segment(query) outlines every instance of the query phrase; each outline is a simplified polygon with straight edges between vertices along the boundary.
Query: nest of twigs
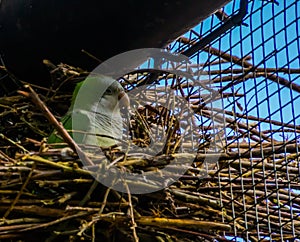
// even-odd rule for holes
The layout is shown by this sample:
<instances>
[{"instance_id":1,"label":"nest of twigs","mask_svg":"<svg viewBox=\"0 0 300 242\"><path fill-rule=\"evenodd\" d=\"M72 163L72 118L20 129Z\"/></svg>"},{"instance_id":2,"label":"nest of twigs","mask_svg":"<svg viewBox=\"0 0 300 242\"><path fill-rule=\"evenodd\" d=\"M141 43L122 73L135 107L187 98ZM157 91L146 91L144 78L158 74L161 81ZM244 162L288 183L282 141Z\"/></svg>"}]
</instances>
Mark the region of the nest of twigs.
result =
<instances>
[{"instance_id":1,"label":"nest of twigs","mask_svg":"<svg viewBox=\"0 0 300 242\"><path fill-rule=\"evenodd\" d=\"M268 176L267 182L273 185L275 177L272 171L275 165L278 171L283 173L283 179L275 184L284 187L284 173L289 169L290 178L289 187L300 188L294 177L298 176L298 170L295 166L297 157L292 155L295 148L294 142L283 148L282 144L272 142L268 139L263 143L259 143L258 137L264 139L266 134L260 133L253 126L250 135L258 144L244 142L225 144L224 135L221 131L212 136L209 125L202 125L196 134L197 148L193 161L179 179L163 189L159 189L155 192L140 194L131 194L128 186L124 184L126 192L122 193L103 185L95 180L91 170L84 168L70 142L63 147L47 144L47 138L55 127L53 117L58 119L68 110L74 84L84 79L89 74L80 69L62 64L53 67L52 76L60 84L47 89L31 85L15 95L0 98L0 151L1 195L0 210L2 217L0 224L0 241L7 241L211 241L215 239L226 242L225 234L229 235L234 233L242 235L246 228L251 234L251 225L255 234L256 225L245 222L244 211L248 210L248 218L254 219L257 215L261 219L276 210L275 194L270 194L268 201L261 199L262 203L269 202L268 212L264 206L257 205L257 201L253 194L253 178L258 181L262 179L261 172ZM105 158L109 157L111 162L132 172L159 171L167 165L172 164L175 171L179 166L184 165L190 154L179 149L183 145L182 132L176 119L165 108L148 105L137 110L138 114L131 116L131 133L134 144L142 148L149 146L151 138L149 134L153 126L158 127L165 132L167 141L160 151L154 155L118 152L113 149L105 151ZM189 95L189 101L194 112L207 118L211 117L210 111L205 109L198 95ZM274 153L275 164L271 158L253 167L253 160L261 158L261 147L264 147L264 155ZM226 118L227 125L238 132L246 128L232 119ZM289 231L289 214L281 212L282 220L286 222L285 231ZM282 155L283 150L290 152L289 160L295 160L282 167L286 161ZM219 160L218 164L207 165L204 170L203 163L208 156L210 160ZM256 196L265 197L263 188L256 187ZM213 141L218 152L214 152L208 148ZM137 181L147 191L147 182ZM300 204L296 195L290 193L289 196L295 196L294 203ZM299 221L293 221L297 234ZM128 87L125 76L121 81L124 86ZM236 214L241 213L241 217L233 216L233 206ZM161 74L155 78L166 78L165 74ZM276 222L273 222L273 226L282 226ZM281 196L282 202L289 198ZM188 88L180 83L179 88ZM93 155L88 155L88 159L94 159ZM63 155L68 152L67 160ZM151 184L159 188L160 184ZM238 114L231 113L235 118ZM251 148L251 162L249 144ZM268 230L267 226L261 230Z\"/></svg>"}]
</instances>

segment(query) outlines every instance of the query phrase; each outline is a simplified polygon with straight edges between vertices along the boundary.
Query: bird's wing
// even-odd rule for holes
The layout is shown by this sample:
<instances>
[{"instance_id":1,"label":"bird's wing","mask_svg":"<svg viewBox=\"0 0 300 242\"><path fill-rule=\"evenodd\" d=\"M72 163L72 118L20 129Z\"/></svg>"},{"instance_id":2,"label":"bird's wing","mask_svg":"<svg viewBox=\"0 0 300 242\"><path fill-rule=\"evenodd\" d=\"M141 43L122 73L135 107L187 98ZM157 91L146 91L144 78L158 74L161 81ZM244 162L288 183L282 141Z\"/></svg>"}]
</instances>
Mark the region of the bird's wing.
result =
<instances>
[{"instance_id":1,"label":"bird's wing","mask_svg":"<svg viewBox=\"0 0 300 242\"><path fill-rule=\"evenodd\" d=\"M75 137L79 140L83 140L84 132L87 128L89 126L90 120L87 114L85 113L78 112L75 114L77 119L80 120L79 124L82 124L82 127L78 126L78 133ZM73 133L77 131L72 130L73 124L72 126L72 121L74 117L75 119L74 113L68 112L63 118L62 116L61 122L64 127L69 134L73 137ZM64 141L62 137L58 134L56 130L54 130L50 135L48 138L48 143L63 143Z\"/></svg>"}]
</instances>

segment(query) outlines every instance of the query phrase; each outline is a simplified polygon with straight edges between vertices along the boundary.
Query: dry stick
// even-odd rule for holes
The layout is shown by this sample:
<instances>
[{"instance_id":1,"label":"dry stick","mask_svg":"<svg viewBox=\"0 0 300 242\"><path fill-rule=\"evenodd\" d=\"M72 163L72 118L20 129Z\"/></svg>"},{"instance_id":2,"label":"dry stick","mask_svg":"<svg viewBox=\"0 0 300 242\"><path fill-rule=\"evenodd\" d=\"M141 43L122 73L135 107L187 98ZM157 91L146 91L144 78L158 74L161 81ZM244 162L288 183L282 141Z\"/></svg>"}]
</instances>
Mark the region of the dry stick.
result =
<instances>
[{"instance_id":1,"label":"dry stick","mask_svg":"<svg viewBox=\"0 0 300 242\"><path fill-rule=\"evenodd\" d=\"M219 222L207 221L202 221L191 219L178 219L168 218L148 217L142 217L138 219L137 218L137 223L141 225L148 226L155 226L161 228L171 227L180 228L185 228L208 231L214 230L227 231L232 231L232 227L228 224L223 223Z\"/></svg>"},{"instance_id":2,"label":"dry stick","mask_svg":"<svg viewBox=\"0 0 300 242\"><path fill-rule=\"evenodd\" d=\"M5 134L0 133L0 138L1 138L5 140L19 148L25 153L29 154L27 153L31 153L27 150L17 142L14 141L4 135Z\"/></svg>"},{"instance_id":3,"label":"dry stick","mask_svg":"<svg viewBox=\"0 0 300 242\"><path fill-rule=\"evenodd\" d=\"M84 198L80 201L79 206L84 206L90 199L92 194L97 187L99 183L97 179L96 178L90 187Z\"/></svg>"},{"instance_id":4,"label":"dry stick","mask_svg":"<svg viewBox=\"0 0 300 242\"><path fill-rule=\"evenodd\" d=\"M225 121L222 115L214 114L213 111L209 110L201 110L201 114L207 117L207 118L211 118L212 116L221 122L226 121L227 124L230 124L229 127L233 126L231 125L236 125L240 128L244 129L257 136L262 138L267 141L272 142L273 139L268 137L268 136L263 134L263 133L258 131L258 130L253 127L249 129L249 127L245 124L241 122L237 122L233 119L229 118L225 118ZM277 143L277 141L273 141L276 143Z\"/></svg>"},{"instance_id":5,"label":"dry stick","mask_svg":"<svg viewBox=\"0 0 300 242\"><path fill-rule=\"evenodd\" d=\"M247 68L252 66L253 65L245 60L250 60L251 58L250 56L246 56L243 58L242 59L236 56L231 55L218 49L211 46L207 46L209 47L205 47L203 50L212 54L218 57L220 57L224 60L228 62L232 62L239 65ZM185 37L180 37L180 39L179 39L182 43L192 45L192 46L198 42L195 40L191 41L191 40Z\"/></svg>"},{"instance_id":6,"label":"dry stick","mask_svg":"<svg viewBox=\"0 0 300 242\"><path fill-rule=\"evenodd\" d=\"M107 204L107 199L109 194L111 190L111 188L107 188L107 189L104 195L103 201L98 214L101 215L103 213L104 209Z\"/></svg>"},{"instance_id":7,"label":"dry stick","mask_svg":"<svg viewBox=\"0 0 300 242\"><path fill-rule=\"evenodd\" d=\"M269 214L273 214L269 216L277 216L278 219L278 210L272 208L268 208L268 211L265 207L256 205L258 205L259 204L247 205L243 205L240 203L239 202L239 207L237 206L236 206L235 210L240 211L240 217L245 212L245 208L246 208L247 214L255 214L256 212L250 209L254 207L254 206L257 206L257 208L258 212L261 216L262 217L266 216ZM287 212L281 211L280 212L280 216L281 216L283 220L288 221L290 218L291 214ZM231 203L229 199L227 205L231 206L230 203ZM236 204L238 204L236 201L237 200L234 200ZM288 203L288 201L284 201L287 203ZM241 191L241 193L245 193L243 192ZM228 209L230 209L229 206ZM252 195L253 197L253 192Z\"/></svg>"},{"instance_id":8,"label":"dry stick","mask_svg":"<svg viewBox=\"0 0 300 242\"><path fill-rule=\"evenodd\" d=\"M0 150L0 159L2 157L8 161L14 164L18 163L17 162L16 160L8 156L7 154Z\"/></svg>"},{"instance_id":9,"label":"dry stick","mask_svg":"<svg viewBox=\"0 0 300 242\"><path fill-rule=\"evenodd\" d=\"M278 69L274 68L256 68L255 73L260 73L269 74L278 72L288 74L298 74L300 73L300 69L292 68L282 68ZM201 72L202 74L209 75L228 74L240 74L248 70L247 68L238 68L234 69L218 70L210 70Z\"/></svg>"},{"instance_id":10,"label":"dry stick","mask_svg":"<svg viewBox=\"0 0 300 242\"><path fill-rule=\"evenodd\" d=\"M267 119L258 118L253 116L249 117L250 119L262 121L266 122L270 122L277 125L283 125L280 122ZM288 82L288 81L282 78L279 79L282 81L281 84L285 83L286 86L291 85L293 89L298 90L300 91L300 86L299 88L296 84ZM219 79L217 80L221 80L223 81L226 79L228 79L228 81L232 81L232 80L240 78L240 76L235 77L233 76L227 76L227 77ZM245 76L245 78L250 78L256 76L257 78L257 75L261 75L261 73L256 73L258 74L250 74ZM233 114L233 113L227 110L225 110L226 114L234 115ZM236 115L240 117L245 117L245 115L239 114ZM288 126L294 128L294 126L292 125L287 125L287 124L283 126ZM198 102L192 102L193 105L200 103ZM194 95L193 98L197 96L195 95ZM278 77L274 76L277 78L280 78ZM204 97L203 95L202 97ZM267 137L266 135L265 137ZM207 100L206 101L207 103Z\"/></svg>"},{"instance_id":11,"label":"dry stick","mask_svg":"<svg viewBox=\"0 0 300 242\"><path fill-rule=\"evenodd\" d=\"M198 100L196 101L190 101L191 106L192 104L196 105L200 103L199 98L201 99L201 98L205 100L206 100L212 95L208 94L201 94L201 96L198 92L198 94L194 94L188 97L189 100L196 99ZM244 97L244 94L234 93L223 93L222 96L218 97L215 97L217 98L213 101L217 101L215 100L220 99L231 97ZM211 107L210 109L212 109Z\"/></svg>"},{"instance_id":12,"label":"dry stick","mask_svg":"<svg viewBox=\"0 0 300 242\"><path fill-rule=\"evenodd\" d=\"M62 217L56 220L49 222L48 222L34 226L32 226L28 228L19 230L18 232L25 232L33 230L41 229L42 228L46 228L50 226L52 226L56 224L61 223L65 221L81 217L86 216L94 212L80 212L78 213L73 215L67 216Z\"/></svg>"},{"instance_id":13,"label":"dry stick","mask_svg":"<svg viewBox=\"0 0 300 242\"><path fill-rule=\"evenodd\" d=\"M252 60L252 56L250 55L242 57L240 57L233 55L227 53L212 47L210 47L210 53L211 53L217 56L222 58L223 60L239 65L244 69L248 70L247 69L254 67L253 66L250 62L247 62ZM228 69L231 70L232 68ZM217 54L219 53L220 55Z\"/></svg>"},{"instance_id":14,"label":"dry stick","mask_svg":"<svg viewBox=\"0 0 300 242\"><path fill-rule=\"evenodd\" d=\"M255 77L266 77L270 80L274 82L277 82L282 85L300 93L300 85L297 84L289 81L283 78L273 74L268 74L268 67L267 69L261 68L257 68L253 69L254 73L246 75L244 79L247 79ZM218 52L223 53L219 56L228 60L236 64L242 65L240 66L248 68L253 68L253 65L248 62L243 61L243 59L241 59L235 56L232 56L228 54L221 51ZM299 73L299 69L289 69L283 68L285 69L278 69L280 70L274 69L269 69L269 71L273 71L288 73ZM220 78L212 80L215 82L219 82L221 80L225 81L224 80L224 78ZM214 54L218 54L217 49L216 48L213 52L209 51ZM239 75L236 79L237 79L241 78L240 77ZM213 49L215 48L210 48ZM247 71L249 70L244 70Z\"/></svg>"},{"instance_id":15,"label":"dry stick","mask_svg":"<svg viewBox=\"0 0 300 242\"><path fill-rule=\"evenodd\" d=\"M237 64L245 68L249 68L249 69L245 71L251 71L252 68L254 73L257 69L257 67L254 67L251 63L247 62L244 58L240 58L229 54L217 49L210 46L203 49L212 54L222 58L226 60L235 64ZM267 78L272 81L276 82L297 92L300 93L300 85L298 85L283 78L273 74L267 74ZM266 74L264 69L263 73L257 73L252 74L252 76L255 77L264 76L265 78ZM236 82L232 82L232 83L237 84L243 80L237 81L242 76L238 76ZM245 77L247 77L251 76L251 74L247 74L243 79L248 79ZM219 90L224 92L224 89ZM224 87L226 88L230 87L228 86L229 87ZM225 80L222 78L221 78L221 79Z\"/></svg>"},{"instance_id":16,"label":"dry stick","mask_svg":"<svg viewBox=\"0 0 300 242\"><path fill-rule=\"evenodd\" d=\"M292 133L297 134L295 133L300 133L300 130L296 129L297 130L291 129L287 129L281 128L283 129L271 130L270 129L268 130L261 131L265 134L274 133L272 134L279 133Z\"/></svg>"},{"instance_id":17,"label":"dry stick","mask_svg":"<svg viewBox=\"0 0 300 242\"><path fill-rule=\"evenodd\" d=\"M17 227L20 226L15 224L25 223L27 224L30 223L39 223L44 221L44 219L37 218L25 217L24 218L20 218L7 220L2 220L0 223L0 231L7 231L9 229L13 229ZM5 225L13 225L11 226L3 226ZM16 225L16 227L14 226Z\"/></svg>"},{"instance_id":18,"label":"dry stick","mask_svg":"<svg viewBox=\"0 0 300 242\"><path fill-rule=\"evenodd\" d=\"M231 111L218 108L209 108L209 110L215 111L221 113L223 112L228 115L234 116L234 115L239 118L242 118L255 121L264 122L272 124L279 126L293 128L299 129L300 131L300 125L297 125L285 123L278 121L265 118L260 118L255 116L242 114L238 113L234 113Z\"/></svg>"},{"instance_id":19,"label":"dry stick","mask_svg":"<svg viewBox=\"0 0 300 242\"><path fill-rule=\"evenodd\" d=\"M225 63L228 64L228 61L220 59L219 60L210 62L209 65L212 66L216 65L225 64ZM188 64L187 67L192 68L198 68L203 66L207 66L207 63L196 63L198 64L193 63L192 64ZM245 55L244 60L250 60L253 59L249 56L246 56ZM184 68L186 68L185 66Z\"/></svg>"},{"instance_id":20,"label":"dry stick","mask_svg":"<svg viewBox=\"0 0 300 242\"><path fill-rule=\"evenodd\" d=\"M213 241L217 239L217 241L223 241L228 242L228 239L223 238L219 236L207 234L202 233L197 231L193 231L187 228L188 229L183 229L172 227L166 227L167 230L171 230L182 233L182 234L189 235L187 234L198 236L199 238L203 237L207 238L207 241Z\"/></svg>"},{"instance_id":21,"label":"dry stick","mask_svg":"<svg viewBox=\"0 0 300 242\"><path fill-rule=\"evenodd\" d=\"M178 38L178 41L185 44L192 45L196 44L198 42L195 40L191 40L188 38L182 36Z\"/></svg>"},{"instance_id":22,"label":"dry stick","mask_svg":"<svg viewBox=\"0 0 300 242\"><path fill-rule=\"evenodd\" d=\"M104 62L89 52L83 49L80 51L82 52L91 58L96 61L100 64L101 63L102 63Z\"/></svg>"},{"instance_id":23,"label":"dry stick","mask_svg":"<svg viewBox=\"0 0 300 242\"><path fill-rule=\"evenodd\" d=\"M240 79L242 75L229 75L224 77L216 78L212 80L204 81L200 81L203 83L207 82L211 83L211 82L215 83L226 82L226 81L230 82L235 81L234 85L235 84L239 84L238 83L243 81L243 80L255 78L260 77L264 77L276 83L278 82L279 84L291 89L295 91L300 93L300 85L297 84L286 79L282 77L280 77L274 74L272 74L265 72L261 72L255 71L258 69L253 70L254 73L250 73L244 76L244 78L240 80ZM248 71L250 69L245 69L245 71Z\"/></svg>"},{"instance_id":24,"label":"dry stick","mask_svg":"<svg viewBox=\"0 0 300 242\"><path fill-rule=\"evenodd\" d=\"M131 220L131 224L132 224L131 228L133 232L133 235L135 242L139 242L139 239L137 235L136 230L137 225L134 218L134 210L131 197L131 193L128 185L126 181L124 179L123 183L126 189L128 197L128 201L130 210Z\"/></svg>"},{"instance_id":25,"label":"dry stick","mask_svg":"<svg viewBox=\"0 0 300 242\"><path fill-rule=\"evenodd\" d=\"M245 62L245 58L240 58L236 56L232 55L231 55L216 48L210 46L203 49L203 50L212 54L218 57L220 57L229 62L231 62L235 64L237 64L243 67L248 68L252 67L252 64L246 61Z\"/></svg>"},{"instance_id":26,"label":"dry stick","mask_svg":"<svg viewBox=\"0 0 300 242\"><path fill-rule=\"evenodd\" d=\"M102 214L107 203L107 199L110 191L112 189L108 188L105 193L104 197L103 202L100 209L98 213L99 217ZM97 220L91 220L87 225L83 226L81 230L77 233L77 235L82 236L82 234L86 231L84 230L88 229L90 226L94 232L94 225ZM81 206L76 208L80 210L81 211L88 211L92 212L96 210L96 209L87 208L83 208L79 202L79 206ZM91 241L94 241L95 235L93 231L93 240ZM70 210L70 206L68 209Z\"/></svg>"},{"instance_id":27,"label":"dry stick","mask_svg":"<svg viewBox=\"0 0 300 242\"><path fill-rule=\"evenodd\" d=\"M290 175L295 174L297 175L299 171L300 170L296 167L281 165L274 165L271 163L260 163L252 164L248 162L238 161L240 160L234 160L236 161L230 161L230 166L233 167L239 167L242 165L243 168L254 169L260 169L264 168L265 170L274 171L274 170L284 172L284 173L288 172ZM231 156L235 156L236 159L239 158L249 158L250 156L255 157L260 157L262 156L262 152L257 149L250 152L250 151L240 154L237 152L230 154L227 155ZM267 157L271 155L276 152L284 152L284 148L283 146L281 150L265 149L263 149L263 155ZM228 162L224 162L227 160L219 158L221 159L218 160L219 163L223 163L228 164ZM298 146L299 150L300 146ZM297 147L293 147L291 148L295 148ZM246 178L243 179L246 180Z\"/></svg>"},{"instance_id":28,"label":"dry stick","mask_svg":"<svg viewBox=\"0 0 300 242\"><path fill-rule=\"evenodd\" d=\"M110 193L116 198L120 201L120 204L126 204L127 202L124 197L119 194L116 190L110 190ZM135 211L137 210L133 208L134 214L138 217L142 216L140 215L141 214L137 212L139 211Z\"/></svg>"},{"instance_id":29,"label":"dry stick","mask_svg":"<svg viewBox=\"0 0 300 242\"><path fill-rule=\"evenodd\" d=\"M88 184L92 183L93 180L91 179L86 179L78 178L80 179L76 179L60 180L54 180L56 181L48 180L36 180L36 183L39 185L44 186L48 186L53 187L58 186L69 185L67 184L73 185L84 184Z\"/></svg>"},{"instance_id":30,"label":"dry stick","mask_svg":"<svg viewBox=\"0 0 300 242\"><path fill-rule=\"evenodd\" d=\"M43 112L45 116L49 121L55 128L62 137L67 144L72 148L75 153L76 151L78 155L83 158L85 163L91 166L94 165L93 163L81 149L66 130L62 124L62 123L57 121L53 114L52 114L48 108L42 101L37 94L31 87L30 85L25 85L24 87L28 89L29 89L30 93L29 93L22 91L18 91L18 93L26 97L31 99L34 104Z\"/></svg>"},{"instance_id":31,"label":"dry stick","mask_svg":"<svg viewBox=\"0 0 300 242\"><path fill-rule=\"evenodd\" d=\"M291 89L299 93L300 93L300 85L297 84L289 81L281 77L277 76L273 74L267 74L267 78L272 81L276 83L280 83L279 84ZM263 74L265 74L264 72Z\"/></svg>"},{"instance_id":32,"label":"dry stick","mask_svg":"<svg viewBox=\"0 0 300 242\"><path fill-rule=\"evenodd\" d=\"M22 186L16 197L10 207L6 212L3 217L4 218L6 218L14 208L15 205L18 201L24 190L29 182L29 181L31 178L34 170L36 166L36 163L34 163L28 176L26 180Z\"/></svg>"},{"instance_id":33,"label":"dry stick","mask_svg":"<svg viewBox=\"0 0 300 242\"><path fill-rule=\"evenodd\" d=\"M271 147L267 147L262 149L259 147L255 149L247 150L244 152L236 152L218 153L204 154L198 153L196 156L196 160L200 161L205 159L208 158L213 159L217 159L220 163L220 161L224 161L241 158L262 158L262 152L265 157L267 157L276 154L285 153L283 152L289 153L293 153L300 149L300 145L294 144L290 144L286 145L282 145ZM190 158L188 159L194 158L194 154L189 154L186 153L182 154L173 154L172 157L180 158L181 157ZM298 169L294 167L295 171Z\"/></svg>"}]
</instances>

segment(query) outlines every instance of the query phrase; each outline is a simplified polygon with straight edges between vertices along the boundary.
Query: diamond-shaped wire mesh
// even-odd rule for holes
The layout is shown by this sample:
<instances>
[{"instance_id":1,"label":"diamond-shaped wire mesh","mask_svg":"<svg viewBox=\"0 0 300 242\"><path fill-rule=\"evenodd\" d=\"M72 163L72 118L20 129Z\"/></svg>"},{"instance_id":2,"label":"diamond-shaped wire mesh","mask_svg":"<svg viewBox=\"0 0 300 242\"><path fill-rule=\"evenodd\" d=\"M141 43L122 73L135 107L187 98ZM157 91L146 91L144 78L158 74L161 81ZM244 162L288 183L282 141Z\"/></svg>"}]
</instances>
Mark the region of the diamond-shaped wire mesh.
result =
<instances>
[{"instance_id":1,"label":"diamond-shaped wire mesh","mask_svg":"<svg viewBox=\"0 0 300 242\"><path fill-rule=\"evenodd\" d=\"M249 1L248 12L242 23L218 37L208 45L191 56L190 63L184 68L196 78L192 83L181 77L175 80L166 75L156 76L157 86L171 86L180 96L189 101L190 106L193 110L197 128L192 127L199 146L195 166L205 166L207 176L199 178L199 182L192 185L195 190L190 195L202 198L209 211L199 211L203 220L209 217L212 222L222 222L231 226L231 231L221 233L217 236L220 240L247 241L291 241L300 237L299 208L300 204L299 175L300 89L300 33L299 28L300 20L299 1ZM240 1L232 1L221 10L192 29L172 43L166 49L173 53L184 53L203 39L239 11ZM208 152L214 162L207 162ZM186 178L182 183L191 185Z\"/></svg>"},{"instance_id":2,"label":"diamond-shaped wire mesh","mask_svg":"<svg viewBox=\"0 0 300 242\"><path fill-rule=\"evenodd\" d=\"M218 142L221 147L221 155L217 166L209 172L210 176L198 184L196 196L219 201L217 208L220 212L211 216L211 221L222 221L231 225L234 231L224 233L219 239L231 239L235 241L290 241L300 237L299 222L299 211L300 201L299 178L300 86L300 28L300 1L249 1L248 12L241 25L233 28L193 55L191 67L201 65L203 68L199 79L202 84L207 85L212 91L207 93L203 88L198 86L197 95L205 101L201 103L194 101L194 105L202 106L196 111L200 116L211 117L205 121L198 120L203 133L211 135L210 139L203 142ZM231 15L237 12L239 7L239 1L231 1L218 15L214 15L192 29L175 42L168 46L169 50L176 53L181 53L192 46L220 25ZM211 129L210 124L218 128L216 132ZM214 92L218 92L220 96L214 96Z\"/></svg>"}]
</instances>

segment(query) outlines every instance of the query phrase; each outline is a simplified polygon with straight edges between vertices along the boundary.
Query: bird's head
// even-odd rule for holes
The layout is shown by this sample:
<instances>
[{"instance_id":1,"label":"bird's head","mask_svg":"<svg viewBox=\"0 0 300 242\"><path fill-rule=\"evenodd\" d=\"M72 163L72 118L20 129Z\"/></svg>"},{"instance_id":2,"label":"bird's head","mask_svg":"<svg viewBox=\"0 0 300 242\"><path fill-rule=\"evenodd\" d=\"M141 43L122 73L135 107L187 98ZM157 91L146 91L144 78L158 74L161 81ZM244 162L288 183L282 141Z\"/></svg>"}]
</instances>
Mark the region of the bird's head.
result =
<instances>
[{"instance_id":1,"label":"bird's head","mask_svg":"<svg viewBox=\"0 0 300 242\"><path fill-rule=\"evenodd\" d=\"M102 110L110 110L110 112L119 112L120 109L125 108L125 109L129 107L130 106L130 102L129 98L124 89L119 82L115 81L112 84L107 87L102 96L98 104L97 110L101 111Z\"/></svg>"},{"instance_id":2,"label":"bird's head","mask_svg":"<svg viewBox=\"0 0 300 242\"><path fill-rule=\"evenodd\" d=\"M81 82L77 84L73 94L71 109L78 109L96 112L103 113L112 113L120 111L120 108L128 108L130 104L129 98L121 84L113 78L103 75L98 74L96 75L91 75Z\"/></svg>"}]
</instances>

